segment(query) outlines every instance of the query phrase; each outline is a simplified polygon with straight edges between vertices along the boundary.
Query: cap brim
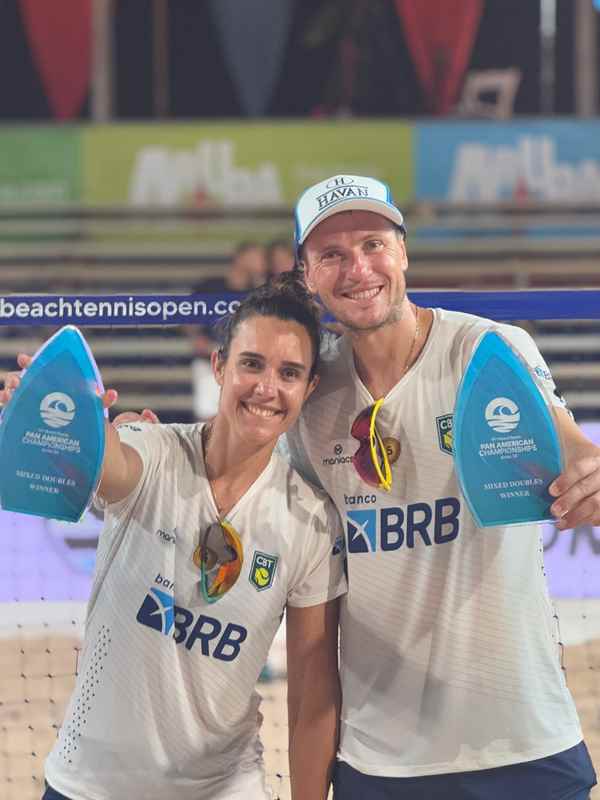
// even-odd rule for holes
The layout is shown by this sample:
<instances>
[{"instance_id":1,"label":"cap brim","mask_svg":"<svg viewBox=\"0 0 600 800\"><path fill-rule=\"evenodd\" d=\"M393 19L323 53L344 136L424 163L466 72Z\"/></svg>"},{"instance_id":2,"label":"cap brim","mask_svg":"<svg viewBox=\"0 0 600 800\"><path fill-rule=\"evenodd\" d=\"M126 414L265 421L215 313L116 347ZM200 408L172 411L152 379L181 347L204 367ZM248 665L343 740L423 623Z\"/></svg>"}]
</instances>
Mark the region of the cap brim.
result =
<instances>
[{"instance_id":1,"label":"cap brim","mask_svg":"<svg viewBox=\"0 0 600 800\"><path fill-rule=\"evenodd\" d=\"M312 231L320 224L327 219L336 214L346 211L356 211L360 210L367 211L377 214L386 218L396 225L404 228L404 221L402 213L396 208L384 201L371 198L357 198L355 197L336 203L333 207L323 210L307 227L297 242L298 246L303 244Z\"/></svg>"}]
</instances>

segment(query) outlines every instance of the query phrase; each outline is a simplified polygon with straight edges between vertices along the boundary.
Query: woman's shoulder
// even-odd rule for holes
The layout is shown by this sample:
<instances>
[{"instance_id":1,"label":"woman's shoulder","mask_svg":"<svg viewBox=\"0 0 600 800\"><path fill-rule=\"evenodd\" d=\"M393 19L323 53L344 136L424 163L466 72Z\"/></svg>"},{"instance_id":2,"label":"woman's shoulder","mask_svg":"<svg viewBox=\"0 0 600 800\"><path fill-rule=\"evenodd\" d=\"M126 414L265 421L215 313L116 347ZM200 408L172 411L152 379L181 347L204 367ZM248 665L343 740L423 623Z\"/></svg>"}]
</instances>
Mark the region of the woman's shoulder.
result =
<instances>
[{"instance_id":1,"label":"woman's shoulder","mask_svg":"<svg viewBox=\"0 0 600 800\"><path fill-rule=\"evenodd\" d=\"M273 457L276 461L274 472L275 479L279 482L279 490L284 493L290 512L301 511L316 516L326 518L331 512L334 505L328 494L319 486L312 482L295 469L280 452L275 451Z\"/></svg>"},{"instance_id":2,"label":"woman's shoulder","mask_svg":"<svg viewBox=\"0 0 600 800\"><path fill-rule=\"evenodd\" d=\"M123 423L116 427L121 441L136 449L141 453L161 461L183 451L188 452L192 455L197 451L201 438L201 424L163 423L154 423L136 421Z\"/></svg>"},{"instance_id":3,"label":"woman's shoulder","mask_svg":"<svg viewBox=\"0 0 600 800\"><path fill-rule=\"evenodd\" d=\"M134 421L118 424L117 429L120 434L148 437L152 437L158 440L163 440L166 442L176 442L182 439L195 439L199 437L202 426L200 423L153 423L142 421Z\"/></svg>"}]
</instances>

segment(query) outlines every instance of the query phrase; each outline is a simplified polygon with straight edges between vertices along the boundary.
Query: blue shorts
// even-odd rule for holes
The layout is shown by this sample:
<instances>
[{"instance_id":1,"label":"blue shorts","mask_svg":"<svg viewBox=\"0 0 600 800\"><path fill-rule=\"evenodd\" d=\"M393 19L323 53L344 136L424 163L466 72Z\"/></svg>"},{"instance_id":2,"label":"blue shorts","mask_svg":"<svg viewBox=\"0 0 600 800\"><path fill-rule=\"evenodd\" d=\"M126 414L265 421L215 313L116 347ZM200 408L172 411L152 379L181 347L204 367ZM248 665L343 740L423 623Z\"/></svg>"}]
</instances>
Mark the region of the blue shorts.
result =
<instances>
[{"instance_id":1,"label":"blue shorts","mask_svg":"<svg viewBox=\"0 0 600 800\"><path fill-rule=\"evenodd\" d=\"M46 783L46 790L42 796L41 800L68 800L70 799L61 794Z\"/></svg>"},{"instance_id":2,"label":"blue shorts","mask_svg":"<svg viewBox=\"0 0 600 800\"><path fill-rule=\"evenodd\" d=\"M367 775L356 770L344 762L337 762L334 778L334 800L588 800L590 790L596 783L596 776L585 743L581 743L559 754L536 760L492 769L410 778L396 778Z\"/></svg>"}]
</instances>

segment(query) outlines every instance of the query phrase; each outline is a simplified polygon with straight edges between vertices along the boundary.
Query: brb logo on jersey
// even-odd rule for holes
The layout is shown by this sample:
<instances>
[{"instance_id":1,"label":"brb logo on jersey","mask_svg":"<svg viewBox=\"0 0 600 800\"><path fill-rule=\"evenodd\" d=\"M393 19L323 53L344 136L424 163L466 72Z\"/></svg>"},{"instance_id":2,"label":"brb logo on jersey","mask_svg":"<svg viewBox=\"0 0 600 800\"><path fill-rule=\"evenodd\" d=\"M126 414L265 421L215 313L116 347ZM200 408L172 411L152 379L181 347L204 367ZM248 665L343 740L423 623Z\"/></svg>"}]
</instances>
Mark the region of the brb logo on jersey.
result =
<instances>
[{"instance_id":1,"label":"brb logo on jersey","mask_svg":"<svg viewBox=\"0 0 600 800\"><path fill-rule=\"evenodd\" d=\"M233 623L223 624L215 618L202 614L195 618L191 611L175 604L174 597L167 589L174 590L174 583L158 573L154 582L164 588L151 587L136 615L136 619L139 623L174 639L177 644L185 643L186 650L191 650L196 643L200 642L201 654L224 661L233 661L239 656L241 645L247 638L247 628Z\"/></svg>"},{"instance_id":2,"label":"brb logo on jersey","mask_svg":"<svg viewBox=\"0 0 600 800\"><path fill-rule=\"evenodd\" d=\"M174 597L171 595L159 589L152 587L144 599L136 617L137 621L166 635L170 635L174 622Z\"/></svg>"},{"instance_id":3,"label":"brb logo on jersey","mask_svg":"<svg viewBox=\"0 0 600 800\"><path fill-rule=\"evenodd\" d=\"M390 507L378 509L347 510L348 553L367 553L379 550L386 551L398 550L404 546L410 549L415 547L417 542L426 546L449 543L459 536L459 524L460 502L457 498L449 497L436 500L433 506L424 502L410 504L405 507Z\"/></svg>"}]
</instances>

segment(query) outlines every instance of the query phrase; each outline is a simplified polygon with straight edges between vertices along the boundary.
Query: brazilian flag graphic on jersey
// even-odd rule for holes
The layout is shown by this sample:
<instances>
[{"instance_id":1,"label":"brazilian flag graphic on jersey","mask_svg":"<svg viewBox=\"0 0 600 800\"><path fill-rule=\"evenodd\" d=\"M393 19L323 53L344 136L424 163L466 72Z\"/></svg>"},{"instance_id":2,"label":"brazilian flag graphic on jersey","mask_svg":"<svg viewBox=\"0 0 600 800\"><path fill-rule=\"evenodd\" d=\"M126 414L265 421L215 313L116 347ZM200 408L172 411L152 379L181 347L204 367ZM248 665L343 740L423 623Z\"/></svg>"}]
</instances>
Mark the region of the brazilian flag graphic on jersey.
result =
<instances>
[{"instance_id":1,"label":"brazilian flag graphic on jersey","mask_svg":"<svg viewBox=\"0 0 600 800\"><path fill-rule=\"evenodd\" d=\"M278 556L270 555L259 551L255 551L250 570L249 579L252 584L259 591L263 591L270 588L273 583L276 571L278 560Z\"/></svg>"}]
</instances>

